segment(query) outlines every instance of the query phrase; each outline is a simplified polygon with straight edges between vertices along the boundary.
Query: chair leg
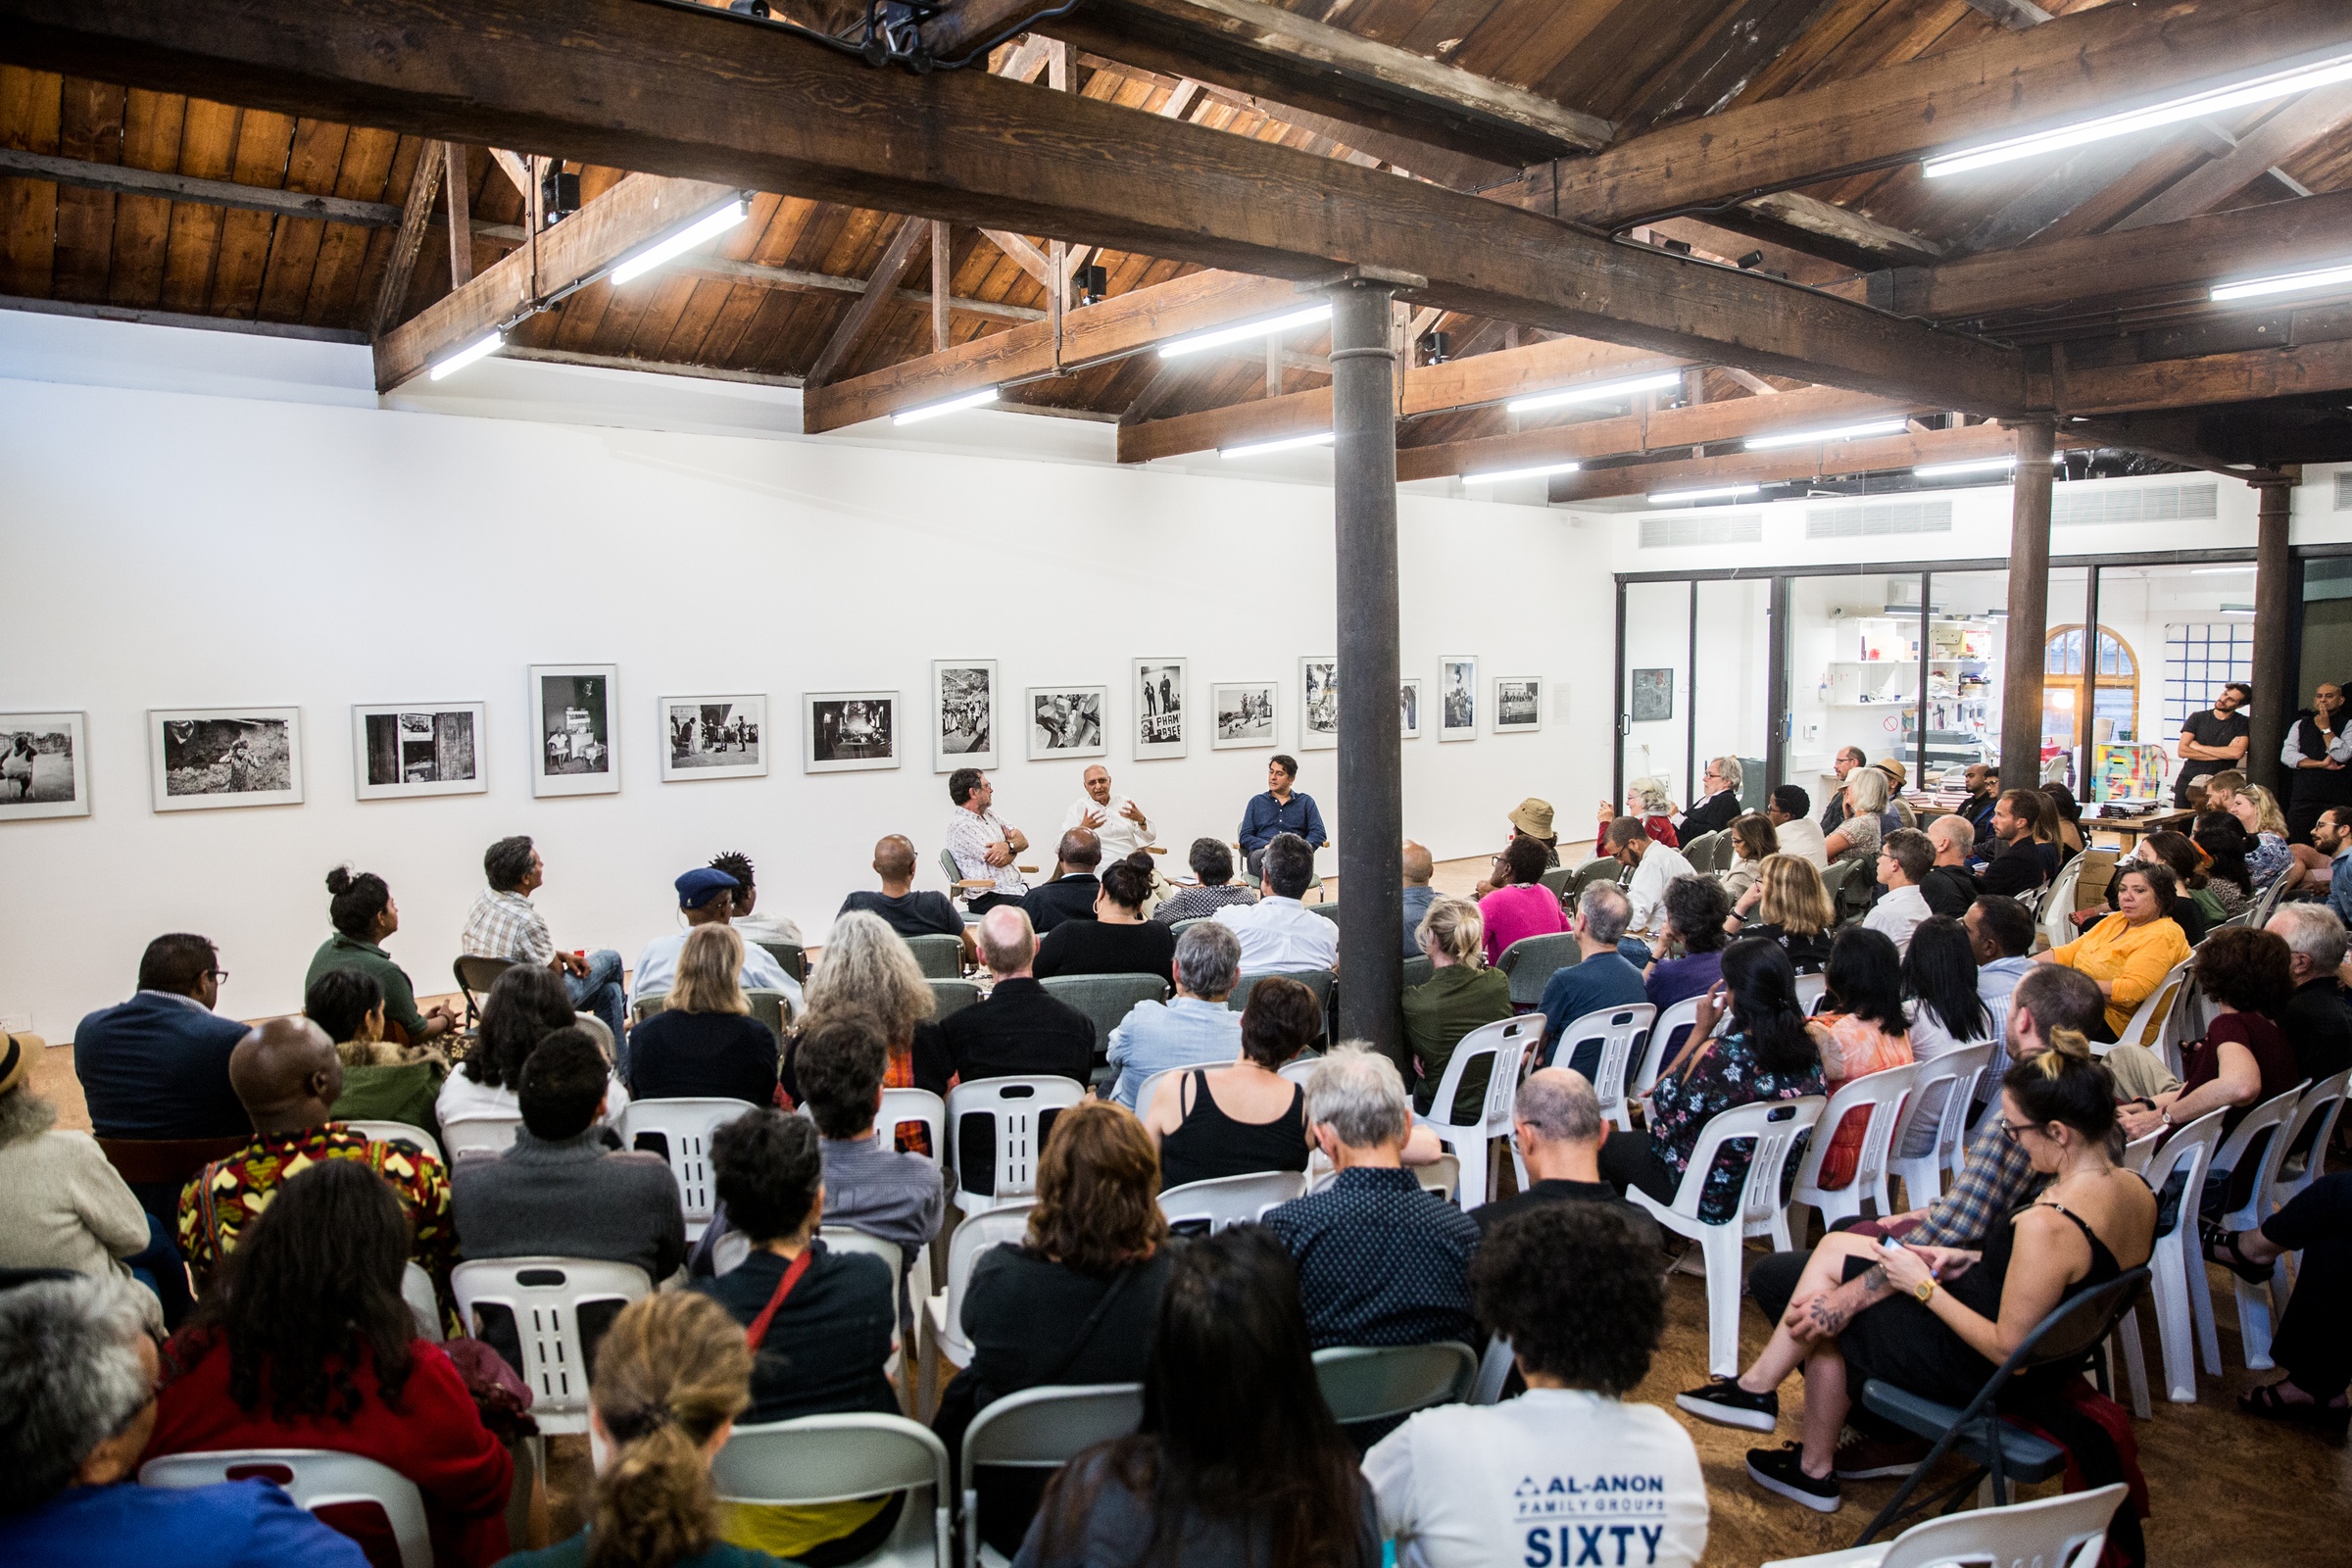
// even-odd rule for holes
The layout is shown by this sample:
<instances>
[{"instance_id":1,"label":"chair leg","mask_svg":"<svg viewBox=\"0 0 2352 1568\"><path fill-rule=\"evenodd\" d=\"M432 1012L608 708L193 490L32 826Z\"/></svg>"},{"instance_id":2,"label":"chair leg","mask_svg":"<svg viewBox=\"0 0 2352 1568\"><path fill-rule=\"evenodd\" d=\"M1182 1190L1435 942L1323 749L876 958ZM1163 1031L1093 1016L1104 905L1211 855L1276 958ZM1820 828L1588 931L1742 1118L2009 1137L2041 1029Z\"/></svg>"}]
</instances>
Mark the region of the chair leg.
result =
<instances>
[{"instance_id":1,"label":"chair leg","mask_svg":"<svg viewBox=\"0 0 2352 1568\"><path fill-rule=\"evenodd\" d=\"M2185 1239L2179 1233L2159 1243L2154 1259L2154 1304L2167 1396L2171 1402L2194 1403L2197 1397L2194 1353L2195 1327L2184 1266Z\"/></svg>"},{"instance_id":2,"label":"chair leg","mask_svg":"<svg viewBox=\"0 0 2352 1568\"><path fill-rule=\"evenodd\" d=\"M2236 1302L2241 1345L2246 1366L2251 1370L2271 1369L2275 1364L2271 1358L2272 1323L2271 1302L2267 1287L2248 1283L2233 1276L2232 1283Z\"/></svg>"},{"instance_id":3,"label":"chair leg","mask_svg":"<svg viewBox=\"0 0 2352 1568\"><path fill-rule=\"evenodd\" d=\"M1490 1155L1487 1138L1482 1130L1477 1133L1463 1136L1453 1149L1460 1166L1459 1179L1459 1205L1466 1211L1476 1208L1488 1200L1490 1182Z\"/></svg>"},{"instance_id":4,"label":"chair leg","mask_svg":"<svg viewBox=\"0 0 2352 1568\"><path fill-rule=\"evenodd\" d=\"M1740 1230L1736 1223L1703 1226L1700 1242L1705 1266L1709 1326L1709 1370L1714 1377L1733 1378L1739 1374L1739 1333L1742 1279Z\"/></svg>"},{"instance_id":5,"label":"chair leg","mask_svg":"<svg viewBox=\"0 0 2352 1568\"><path fill-rule=\"evenodd\" d=\"M2191 1256L2186 1272L2188 1288L2201 1358L2207 1375L2219 1377L2222 1371L2218 1343L2218 1337L2207 1263L2200 1253Z\"/></svg>"},{"instance_id":6,"label":"chair leg","mask_svg":"<svg viewBox=\"0 0 2352 1568\"><path fill-rule=\"evenodd\" d=\"M2122 1344L2126 1373L2131 1389L2133 1413L2138 1420L2149 1420L2152 1416L2147 1373L2136 1309L2124 1313L2114 1338Z\"/></svg>"}]
</instances>

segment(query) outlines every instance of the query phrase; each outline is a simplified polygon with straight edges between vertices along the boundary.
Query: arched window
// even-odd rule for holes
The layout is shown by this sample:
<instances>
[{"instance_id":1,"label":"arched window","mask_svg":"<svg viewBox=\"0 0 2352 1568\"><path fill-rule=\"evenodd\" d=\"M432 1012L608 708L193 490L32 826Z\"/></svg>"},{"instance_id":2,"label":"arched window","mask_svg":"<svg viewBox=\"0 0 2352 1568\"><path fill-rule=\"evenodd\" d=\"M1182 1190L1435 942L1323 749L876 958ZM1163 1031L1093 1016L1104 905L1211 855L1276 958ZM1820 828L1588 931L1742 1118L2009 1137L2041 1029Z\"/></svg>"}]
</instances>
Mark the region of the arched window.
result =
<instances>
[{"instance_id":1,"label":"arched window","mask_svg":"<svg viewBox=\"0 0 2352 1568\"><path fill-rule=\"evenodd\" d=\"M2136 741L2140 739L2138 719L2138 665L2132 648L2111 627L2098 627L2094 659L2093 743ZM2048 635L2045 650L2044 740L2069 747L2077 743L2076 715L2085 656L2085 627L2080 623L2055 627ZM2103 732L2095 721L2106 720Z\"/></svg>"}]
</instances>

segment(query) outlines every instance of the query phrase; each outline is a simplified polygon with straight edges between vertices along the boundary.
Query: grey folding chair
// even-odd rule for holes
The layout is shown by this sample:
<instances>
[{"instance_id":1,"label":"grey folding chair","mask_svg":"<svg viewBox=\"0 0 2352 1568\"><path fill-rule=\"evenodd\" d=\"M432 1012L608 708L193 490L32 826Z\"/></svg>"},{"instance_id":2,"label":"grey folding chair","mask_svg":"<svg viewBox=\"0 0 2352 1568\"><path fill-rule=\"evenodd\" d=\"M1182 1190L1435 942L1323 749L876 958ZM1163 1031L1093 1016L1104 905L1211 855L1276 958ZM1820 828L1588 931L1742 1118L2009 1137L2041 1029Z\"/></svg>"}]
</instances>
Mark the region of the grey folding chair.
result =
<instances>
[{"instance_id":1,"label":"grey folding chair","mask_svg":"<svg viewBox=\"0 0 2352 1568\"><path fill-rule=\"evenodd\" d=\"M904 939L915 957L924 977L932 979L957 979L963 974L963 945L960 937L938 934L925 934Z\"/></svg>"}]
</instances>

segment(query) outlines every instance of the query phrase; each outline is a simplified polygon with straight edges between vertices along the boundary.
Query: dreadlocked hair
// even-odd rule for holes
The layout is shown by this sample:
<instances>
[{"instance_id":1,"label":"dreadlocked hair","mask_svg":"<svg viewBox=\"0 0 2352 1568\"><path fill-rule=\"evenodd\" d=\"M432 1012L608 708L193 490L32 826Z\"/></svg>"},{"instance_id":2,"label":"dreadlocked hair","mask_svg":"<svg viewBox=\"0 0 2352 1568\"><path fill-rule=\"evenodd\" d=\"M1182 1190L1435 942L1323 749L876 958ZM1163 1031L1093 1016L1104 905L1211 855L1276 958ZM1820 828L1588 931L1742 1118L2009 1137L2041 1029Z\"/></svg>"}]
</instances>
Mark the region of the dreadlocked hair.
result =
<instances>
[{"instance_id":1,"label":"dreadlocked hair","mask_svg":"<svg viewBox=\"0 0 2352 1568\"><path fill-rule=\"evenodd\" d=\"M590 1400L615 1446L614 1456L597 1477L591 1501L588 1568L663 1568L706 1551L716 1538L716 1496L701 1449L721 1427L749 1407L752 1359L743 1329L717 1302L699 1295L673 1291L637 1299L615 1316L597 1352Z\"/></svg>"}]
</instances>

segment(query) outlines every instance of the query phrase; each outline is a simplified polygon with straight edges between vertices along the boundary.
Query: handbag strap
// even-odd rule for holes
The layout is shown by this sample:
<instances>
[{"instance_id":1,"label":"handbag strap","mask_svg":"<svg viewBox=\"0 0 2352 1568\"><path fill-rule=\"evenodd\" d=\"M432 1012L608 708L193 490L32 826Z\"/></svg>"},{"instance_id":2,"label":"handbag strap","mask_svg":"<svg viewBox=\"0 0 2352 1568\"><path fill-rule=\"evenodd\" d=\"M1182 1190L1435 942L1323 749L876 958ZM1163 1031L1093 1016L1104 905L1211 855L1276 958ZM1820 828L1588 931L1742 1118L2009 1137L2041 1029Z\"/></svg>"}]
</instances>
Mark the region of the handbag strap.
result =
<instances>
[{"instance_id":1,"label":"handbag strap","mask_svg":"<svg viewBox=\"0 0 2352 1568\"><path fill-rule=\"evenodd\" d=\"M1052 1368L1037 1380L1038 1385L1055 1384L1081 1355L1110 1307L1139 1269L1137 1264L1123 1265L1072 1338L1069 1349Z\"/></svg>"},{"instance_id":2,"label":"handbag strap","mask_svg":"<svg viewBox=\"0 0 2352 1568\"><path fill-rule=\"evenodd\" d=\"M814 1239L791 1261L774 1292L762 1309L746 1328L747 1347L755 1351L760 1348L772 1320L813 1261L815 1253Z\"/></svg>"}]
</instances>

